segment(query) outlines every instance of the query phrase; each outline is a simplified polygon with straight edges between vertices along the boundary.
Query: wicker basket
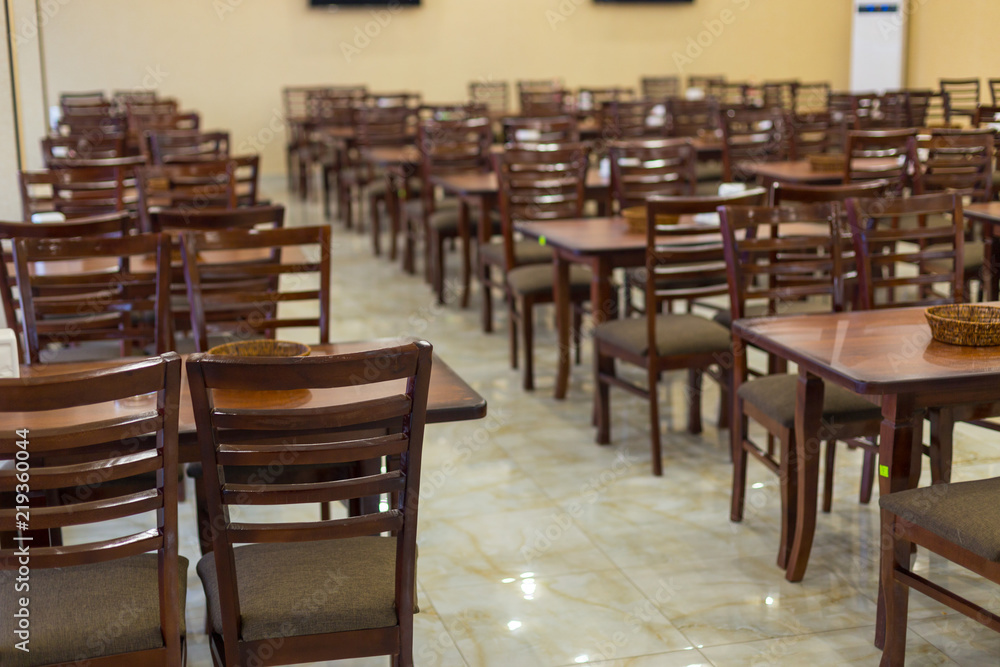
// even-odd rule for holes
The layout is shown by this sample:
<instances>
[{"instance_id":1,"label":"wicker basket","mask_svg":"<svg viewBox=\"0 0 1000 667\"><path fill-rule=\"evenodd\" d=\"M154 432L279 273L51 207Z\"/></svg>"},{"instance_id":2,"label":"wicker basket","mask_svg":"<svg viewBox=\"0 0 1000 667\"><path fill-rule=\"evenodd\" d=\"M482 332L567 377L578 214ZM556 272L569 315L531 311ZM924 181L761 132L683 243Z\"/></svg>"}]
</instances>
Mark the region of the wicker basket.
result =
<instances>
[{"instance_id":1,"label":"wicker basket","mask_svg":"<svg viewBox=\"0 0 1000 667\"><path fill-rule=\"evenodd\" d=\"M808 156L809 165L812 171L826 173L832 173L844 171L846 163L846 156L843 154L814 154Z\"/></svg>"},{"instance_id":2,"label":"wicker basket","mask_svg":"<svg viewBox=\"0 0 1000 667\"><path fill-rule=\"evenodd\" d=\"M954 345L983 347L1000 345L1000 307L985 305L943 305L928 307L925 312L934 340Z\"/></svg>"},{"instance_id":3,"label":"wicker basket","mask_svg":"<svg viewBox=\"0 0 1000 667\"><path fill-rule=\"evenodd\" d=\"M286 357L307 356L311 353L309 346L301 343L287 341L262 339L239 341L219 345L209 349L208 353L214 355L224 355L246 357Z\"/></svg>"},{"instance_id":4,"label":"wicker basket","mask_svg":"<svg viewBox=\"0 0 1000 667\"><path fill-rule=\"evenodd\" d=\"M637 234L645 234L647 227L647 210L645 206L635 206L622 210L622 215L625 219L628 225L629 232ZM661 214L657 216L657 225L673 225L679 223L680 215L674 215Z\"/></svg>"}]
</instances>

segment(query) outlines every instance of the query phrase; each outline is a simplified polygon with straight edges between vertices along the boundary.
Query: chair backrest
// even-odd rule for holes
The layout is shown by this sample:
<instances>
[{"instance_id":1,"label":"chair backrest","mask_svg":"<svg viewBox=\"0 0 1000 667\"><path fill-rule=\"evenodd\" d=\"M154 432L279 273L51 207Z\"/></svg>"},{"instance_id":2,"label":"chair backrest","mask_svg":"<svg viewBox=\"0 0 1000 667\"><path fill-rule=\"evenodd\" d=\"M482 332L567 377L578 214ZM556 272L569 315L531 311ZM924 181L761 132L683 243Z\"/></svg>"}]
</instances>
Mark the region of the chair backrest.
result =
<instances>
[{"instance_id":1,"label":"chair backrest","mask_svg":"<svg viewBox=\"0 0 1000 667\"><path fill-rule=\"evenodd\" d=\"M915 195L921 192L921 171L918 166L917 147L917 128L893 130L861 130L849 131L847 135L844 183L876 179L887 179L892 181L897 194L901 194L903 189L909 186Z\"/></svg>"},{"instance_id":2,"label":"chair backrest","mask_svg":"<svg viewBox=\"0 0 1000 667\"><path fill-rule=\"evenodd\" d=\"M183 234L182 248L195 344L198 351L208 351L208 323L223 327L239 336L263 335L274 339L277 328L300 327L318 327L318 343L329 343L329 320L331 271L329 226L293 227L269 230L235 229ZM317 315L301 315L304 301L318 301ZM268 258L246 258L241 251L271 251Z\"/></svg>"},{"instance_id":3,"label":"chair backrest","mask_svg":"<svg viewBox=\"0 0 1000 667\"><path fill-rule=\"evenodd\" d=\"M799 84L798 80L786 80L782 81L765 81L761 87L763 108L779 108L786 112L793 113L796 111L796 97Z\"/></svg>"},{"instance_id":4,"label":"chair backrest","mask_svg":"<svg viewBox=\"0 0 1000 667\"><path fill-rule=\"evenodd\" d=\"M964 130L936 129L932 131L926 159L921 163L923 192L958 191L971 197L973 201L986 202L993 200L993 180L995 132L990 128Z\"/></svg>"},{"instance_id":5,"label":"chair backrest","mask_svg":"<svg viewBox=\"0 0 1000 667\"><path fill-rule=\"evenodd\" d=\"M650 100L654 100L661 103L668 98L677 96L681 93L680 78L677 76L646 76L641 78L641 94L644 99Z\"/></svg>"},{"instance_id":6,"label":"chair backrest","mask_svg":"<svg viewBox=\"0 0 1000 667\"><path fill-rule=\"evenodd\" d=\"M383 349L339 355L296 358L232 358L195 354L186 362L207 490L207 506L213 532L215 566L223 614L221 631L227 664L239 664L241 603L234 544L391 539L395 547L394 592L397 624L393 627L329 634L321 643L343 657L376 646L388 653L397 653L412 640L417 520L422 448L432 357L431 345L421 340ZM280 505L357 499L385 493L390 495L387 509L348 518L318 521L242 523L232 520L229 509L241 505ZM329 465L375 461L374 472L369 465L351 466L353 477L331 483L270 483L267 476L250 485L227 482L227 472L237 466L270 466L278 457L295 465ZM306 407L228 410L222 406L222 392L233 390L259 392L310 392L312 400ZM306 645L319 657L315 635L269 642L276 655L285 649L300 660ZM384 429L385 435L369 436L373 429ZM385 473L378 464L384 456L387 460Z\"/></svg>"},{"instance_id":7,"label":"chair backrest","mask_svg":"<svg viewBox=\"0 0 1000 667\"><path fill-rule=\"evenodd\" d=\"M949 79L943 78L939 80L941 93L946 94L945 103L945 121L950 124L958 117L966 117L971 120L975 115L976 110L980 103L981 95L980 82L979 78Z\"/></svg>"},{"instance_id":8,"label":"chair backrest","mask_svg":"<svg viewBox=\"0 0 1000 667\"><path fill-rule=\"evenodd\" d=\"M659 102L649 99L634 101L615 101L602 104L598 114L601 130L601 139L605 141L643 137L664 136L666 132L665 98Z\"/></svg>"},{"instance_id":9,"label":"chair backrest","mask_svg":"<svg viewBox=\"0 0 1000 667\"><path fill-rule=\"evenodd\" d=\"M356 142L360 146L371 146L404 145L412 141L416 122L416 109L409 106L362 106L355 109Z\"/></svg>"},{"instance_id":10,"label":"chair backrest","mask_svg":"<svg viewBox=\"0 0 1000 667\"><path fill-rule=\"evenodd\" d=\"M516 266L514 250L514 224L519 221L576 218L582 217L589 157L589 146L579 143L564 144L541 144L530 146L509 145L503 153L494 156L495 169L498 175L499 197L505 257L505 267L508 271Z\"/></svg>"},{"instance_id":11,"label":"chair backrest","mask_svg":"<svg viewBox=\"0 0 1000 667\"><path fill-rule=\"evenodd\" d=\"M629 207L644 205L649 196L655 194L678 196L694 196L697 185L695 168L696 162L696 153L689 139L685 138L614 141L608 146L611 169L611 184L610 193L612 202L617 202L619 212Z\"/></svg>"},{"instance_id":12,"label":"chair backrest","mask_svg":"<svg viewBox=\"0 0 1000 667\"><path fill-rule=\"evenodd\" d=\"M123 355L130 354L133 344L154 346L157 354L174 349L169 314L170 239L166 234L143 234L116 238L19 238L14 243L14 257L21 300L25 345L29 364L43 361L42 347L50 343L69 343L100 340L120 340Z\"/></svg>"},{"instance_id":13,"label":"chair backrest","mask_svg":"<svg viewBox=\"0 0 1000 667\"><path fill-rule=\"evenodd\" d=\"M964 228L961 195L940 193L893 199L848 199L846 203L850 228L855 250L862 308L869 309L959 302L963 300L964 252ZM916 216L918 227L900 228L899 218Z\"/></svg>"},{"instance_id":14,"label":"chair backrest","mask_svg":"<svg viewBox=\"0 0 1000 667\"><path fill-rule=\"evenodd\" d=\"M713 97L701 100L688 100L680 98L669 98L667 102L667 132L669 136L678 137L694 137L704 132L718 128L718 103Z\"/></svg>"},{"instance_id":15,"label":"chair backrest","mask_svg":"<svg viewBox=\"0 0 1000 667\"><path fill-rule=\"evenodd\" d=\"M31 529L60 529L66 527L93 526L94 532L76 531L86 540L73 545L37 546L35 542L19 543L30 546L30 565L32 569L65 568L117 561L150 552L159 592L159 625L164 644L139 654L113 656L119 663L181 665L181 609L178 553L177 440L181 367L175 353L99 370L24 379L0 379L0 413L17 413L20 433L5 433L0 442L0 487L12 495L18 482L30 468L31 490L61 501L31 512ZM148 490L92 500L80 491L92 488L96 481L133 480L140 475L154 477ZM12 571L25 566L24 556L12 546L0 550L0 570ZM0 533L17 532L13 501L7 501L0 517ZM130 650L109 636L108 628L93 627L110 654ZM66 664L83 655L81 646L67 646ZM134 589L115 592L115 600L139 595ZM66 415L59 426L52 426L52 414ZM139 398L155 392L154 399ZM138 405L128 407L134 398ZM122 609L131 609L124 601Z\"/></svg>"},{"instance_id":16,"label":"chair backrest","mask_svg":"<svg viewBox=\"0 0 1000 667\"><path fill-rule=\"evenodd\" d=\"M485 105L473 102L465 103L435 104L423 103L417 109L417 118L419 123L428 120L441 121L459 121L474 118L480 118L488 116L488 110Z\"/></svg>"},{"instance_id":17,"label":"chair backrest","mask_svg":"<svg viewBox=\"0 0 1000 667\"><path fill-rule=\"evenodd\" d=\"M421 156L421 178L425 184L429 184L432 177L438 175L465 173L483 173L491 170L491 148L493 141L492 123L486 116L463 120L440 121L430 120L422 121L418 127L417 146ZM428 185L421 190L425 218L434 211L436 198L435 188Z\"/></svg>"},{"instance_id":18,"label":"chair backrest","mask_svg":"<svg viewBox=\"0 0 1000 667\"><path fill-rule=\"evenodd\" d=\"M44 137L41 141L41 145L43 161L46 167L50 167L52 161L65 158L86 160L93 159L104 159L125 157L125 135L119 134L96 132L92 132L83 135L71 136L52 136Z\"/></svg>"},{"instance_id":19,"label":"chair backrest","mask_svg":"<svg viewBox=\"0 0 1000 667\"><path fill-rule=\"evenodd\" d=\"M974 126L981 127L1000 122L1000 105L980 105L977 109L977 113L973 120Z\"/></svg>"},{"instance_id":20,"label":"chair backrest","mask_svg":"<svg viewBox=\"0 0 1000 667\"><path fill-rule=\"evenodd\" d=\"M829 98L831 86L828 82L810 82L806 83L801 83L796 87L795 98L795 113L800 114L805 114L825 112L829 112Z\"/></svg>"},{"instance_id":21,"label":"chair backrest","mask_svg":"<svg viewBox=\"0 0 1000 667\"><path fill-rule=\"evenodd\" d=\"M228 159L230 155L230 132L222 131L204 132L196 130L172 130L160 132L148 132L145 136L144 149L148 151L148 158L151 164L157 165L168 163Z\"/></svg>"},{"instance_id":22,"label":"chair backrest","mask_svg":"<svg viewBox=\"0 0 1000 667\"><path fill-rule=\"evenodd\" d=\"M124 210L135 205L135 169L145 165L145 157L127 157L123 158L91 159L86 160L62 158L50 160L49 169L53 176L53 210L61 212L68 218L96 215Z\"/></svg>"},{"instance_id":23,"label":"chair backrest","mask_svg":"<svg viewBox=\"0 0 1000 667\"><path fill-rule=\"evenodd\" d=\"M861 198L891 197L891 182L887 180L873 180L843 185L811 185L775 182L771 189L770 204L774 206L790 203L817 203L838 201L843 202L852 197Z\"/></svg>"},{"instance_id":24,"label":"chair backrest","mask_svg":"<svg viewBox=\"0 0 1000 667\"><path fill-rule=\"evenodd\" d=\"M715 96L715 94L725 83L725 77L721 75L697 75L693 74L689 75L687 85L688 89L698 89L706 96Z\"/></svg>"},{"instance_id":25,"label":"chair backrest","mask_svg":"<svg viewBox=\"0 0 1000 667\"><path fill-rule=\"evenodd\" d=\"M519 94L520 106L520 112L522 116L560 116L566 113L570 95L566 90L521 90Z\"/></svg>"},{"instance_id":26,"label":"chair backrest","mask_svg":"<svg viewBox=\"0 0 1000 667\"><path fill-rule=\"evenodd\" d=\"M506 113L509 108L509 84L505 81L471 81L468 86L469 98L472 103L485 105L489 112Z\"/></svg>"},{"instance_id":27,"label":"chair backrest","mask_svg":"<svg viewBox=\"0 0 1000 667\"><path fill-rule=\"evenodd\" d=\"M336 126L350 126L352 121L352 108L362 104L367 93L366 87L361 86L347 86L343 87L303 89L304 95L301 102L297 100L285 103L294 105L295 114L289 117L308 119L312 121L321 121L325 124Z\"/></svg>"},{"instance_id":28,"label":"chair backrest","mask_svg":"<svg viewBox=\"0 0 1000 667\"><path fill-rule=\"evenodd\" d=\"M720 113L720 124L722 131L723 181L747 181L754 177L753 165L787 158L787 146L784 114L778 109L730 109Z\"/></svg>"},{"instance_id":29,"label":"chair backrest","mask_svg":"<svg viewBox=\"0 0 1000 667\"><path fill-rule=\"evenodd\" d=\"M37 224L28 222L0 222L0 242L6 241L11 242L17 238L61 238L123 236L128 235L135 225L135 220L133 215L125 211L121 212L86 218L78 218L70 222ZM0 297L7 328L12 328L17 336L19 358L22 362L26 360L23 337L23 329L18 317L20 310L20 300L13 290L17 283L13 267L12 249L0 247Z\"/></svg>"},{"instance_id":30,"label":"chair backrest","mask_svg":"<svg viewBox=\"0 0 1000 667\"><path fill-rule=\"evenodd\" d=\"M274 229L283 227L285 208L281 205L261 205L235 208L198 208L192 207L170 208L160 208L153 211L150 216L150 231L158 232L165 231L173 232L227 230L232 229L248 229L262 227Z\"/></svg>"},{"instance_id":31,"label":"chair backrest","mask_svg":"<svg viewBox=\"0 0 1000 667\"><path fill-rule=\"evenodd\" d=\"M834 135L832 131L832 121L829 112L816 112L799 114L785 113L785 132L788 148L788 159L793 160L800 160L812 155L827 152L834 140Z\"/></svg>"},{"instance_id":32,"label":"chair backrest","mask_svg":"<svg viewBox=\"0 0 1000 667\"><path fill-rule=\"evenodd\" d=\"M774 207L725 206L720 209L732 318L737 319L747 316L747 301L766 303L765 315L781 315L791 302L809 298L829 299L832 311L841 311L844 306L844 269L842 239L841 217L838 202L828 202Z\"/></svg>"},{"instance_id":33,"label":"chair backrest","mask_svg":"<svg viewBox=\"0 0 1000 667\"><path fill-rule=\"evenodd\" d=\"M632 101L635 97L635 92L633 88L617 87L581 87L578 91L576 97L576 108L580 111L590 111L598 109L602 105L614 102L627 101Z\"/></svg>"},{"instance_id":34,"label":"chair backrest","mask_svg":"<svg viewBox=\"0 0 1000 667\"><path fill-rule=\"evenodd\" d=\"M319 118L324 116L322 109L325 99L336 99L362 100L367 93L367 88L363 85L346 85L344 86L291 86L283 88L282 93L283 108L286 118L299 120L310 118Z\"/></svg>"},{"instance_id":35,"label":"chair backrest","mask_svg":"<svg viewBox=\"0 0 1000 667\"><path fill-rule=\"evenodd\" d=\"M112 102L120 108L123 108L132 105L149 105L157 102L158 98L155 90L143 90L117 90L112 93Z\"/></svg>"},{"instance_id":36,"label":"chair backrest","mask_svg":"<svg viewBox=\"0 0 1000 667\"><path fill-rule=\"evenodd\" d=\"M748 82L736 82L726 81L714 85L710 90L709 95L716 98L721 107L740 108L744 107L757 106L757 101L754 94L755 90L753 86Z\"/></svg>"},{"instance_id":37,"label":"chair backrest","mask_svg":"<svg viewBox=\"0 0 1000 667\"><path fill-rule=\"evenodd\" d=\"M502 120L503 137L504 143L570 143L579 141L579 134L576 119L570 116L531 117L509 117Z\"/></svg>"},{"instance_id":38,"label":"chair backrest","mask_svg":"<svg viewBox=\"0 0 1000 667\"><path fill-rule=\"evenodd\" d=\"M518 94L525 91L532 92L545 92L560 91L564 89L563 81L559 78L554 78L550 79L524 80L518 80L516 83Z\"/></svg>"}]
</instances>

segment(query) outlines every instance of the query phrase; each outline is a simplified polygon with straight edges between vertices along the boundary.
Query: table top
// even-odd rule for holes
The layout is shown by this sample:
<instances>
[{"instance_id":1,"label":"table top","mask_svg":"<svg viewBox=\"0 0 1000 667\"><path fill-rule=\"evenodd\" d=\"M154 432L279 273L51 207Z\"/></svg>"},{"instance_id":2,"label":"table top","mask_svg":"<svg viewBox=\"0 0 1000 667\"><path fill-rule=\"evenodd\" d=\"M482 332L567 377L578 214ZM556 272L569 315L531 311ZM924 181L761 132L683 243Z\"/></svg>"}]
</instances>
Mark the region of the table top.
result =
<instances>
[{"instance_id":1,"label":"table top","mask_svg":"<svg viewBox=\"0 0 1000 667\"><path fill-rule=\"evenodd\" d=\"M439 423L479 419L486 416L486 401L435 354L432 366L427 409L427 423ZM151 410L154 405L151 397L144 406L139 400L133 405L106 404L39 413L0 413L0 430L11 430L31 424L33 428L54 428L78 423L85 417L86 421ZM269 405L275 408L305 408L363 399L384 394L387 390L396 391L402 389L404 381L398 381L398 387L388 385L373 386L315 390L290 395ZM48 376L110 367L133 360L127 359L59 364L44 364L21 367L21 378ZM312 346L312 355L337 354L389 346L406 342L411 339L382 339L378 340L336 343ZM196 429L186 373L182 369L179 424L179 432L182 436L195 434ZM215 405L225 407L245 407L247 402L218 397ZM182 463L197 460L195 451L181 456ZM39 424L39 414L44 414L45 424Z\"/></svg>"},{"instance_id":2,"label":"table top","mask_svg":"<svg viewBox=\"0 0 1000 667\"><path fill-rule=\"evenodd\" d=\"M818 375L861 394L894 394L932 392L939 396L948 391L985 391L996 394L1000 386L1000 347L969 347L950 345L933 340L922 307L840 313L787 316L737 320L732 327L745 340L767 351L776 353Z\"/></svg>"},{"instance_id":3,"label":"table top","mask_svg":"<svg viewBox=\"0 0 1000 667\"><path fill-rule=\"evenodd\" d=\"M454 174L435 176L430 177L432 182L450 192L460 195L483 195L496 194L499 189L497 177L494 172L482 173ZM587 173L586 185L587 189L599 189L609 187L609 178L601 176L598 169L591 168Z\"/></svg>"},{"instance_id":4,"label":"table top","mask_svg":"<svg viewBox=\"0 0 1000 667\"><path fill-rule=\"evenodd\" d=\"M974 203L964 206L963 211L967 217L985 222L996 223L1000 223L1000 202L989 202L987 203Z\"/></svg>"},{"instance_id":5,"label":"table top","mask_svg":"<svg viewBox=\"0 0 1000 667\"><path fill-rule=\"evenodd\" d=\"M812 168L808 160L795 160L797 161L751 162L741 165L741 169L751 174L772 180L782 182L809 184L826 184L831 183L838 184L843 182L843 171L817 171ZM888 168L899 165L895 158L863 158L854 161L854 165L863 170L867 169L876 170Z\"/></svg>"}]
</instances>

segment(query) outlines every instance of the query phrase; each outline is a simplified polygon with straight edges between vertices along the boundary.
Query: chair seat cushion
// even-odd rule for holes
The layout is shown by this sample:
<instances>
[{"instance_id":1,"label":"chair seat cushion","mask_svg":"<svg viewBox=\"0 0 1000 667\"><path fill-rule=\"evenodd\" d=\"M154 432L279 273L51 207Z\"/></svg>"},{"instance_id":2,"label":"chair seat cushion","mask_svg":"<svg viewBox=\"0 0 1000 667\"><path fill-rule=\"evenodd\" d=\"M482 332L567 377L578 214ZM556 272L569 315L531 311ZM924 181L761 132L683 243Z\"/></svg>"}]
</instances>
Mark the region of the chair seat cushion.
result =
<instances>
[{"instance_id":1,"label":"chair seat cushion","mask_svg":"<svg viewBox=\"0 0 1000 667\"><path fill-rule=\"evenodd\" d=\"M517 267L507 272L507 283L512 292L519 295L527 295L551 293L554 287L554 271L552 266L547 264L531 264ZM589 289L592 278L592 273L589 268L577 265L571 265L569 275L570 290L578 290Z\"/></svg>"},{"instance_id":2,"label":"chair seat cushion","mask_svg":"<svg viewBox=\"0 0 1000 667\"><path fill-rule=\"evenodd\" d=\"M787 301L778 305L777 314L783 315L821 313L831 313L831 303L827 300L806 300L804 301ZM751 303L746 306L744 313L746 318L761 317L766 316L769 308L763 303ZM712 319L727 328L731 328L732 320L732 315L729 309L717 311Z\"/></svg>"},{"instance_id":3,"label":"chair seat cushion","mask_svg":"<svg viewBox=\"0 0 1000 667\"><path fill-rule=\"evenodd\" d=\"M551 248L541 245L536 240L524 240L515 242L514 252L517 265L540 264L552 263L553 255ZM505 262L503 243L491 243L480 248L479 253L480 261L490 265L503 266Z\"/></svg>"},{"instance_id":4,"label":"chair seat cushion","mask_svg":"<svg viewBox=\"0 0 1000 667\"><path fill-rule=\"evenodd\" d=\"M960 482L902 491L881 497L879 501L880 507L953 543L974 554L993 562L1000 562L1000 477L967 482Z\"/></svg>"},{"instance_id":5,"label":"chair seat cushion","mask_svg":"<svg viewBox=\"0 0 1000 667\"><path fill-rule=\"evenodd\" d=\"M0 636L0 663L5 667L21 667L87 660L103 656L154 649L163 646L160 622L157 555L142 554L133 557L101 563L61 568L32 568L30 584L30 613L31 622L30 653L14 649L14 619L16 595L13 591L16 571L0 571ZM185 633L184 620L188 560L180 556L178 565L180 598L181 632Z\"/></svg>"},{"instance_id":6,"label":"chair seat cushion","mask_svg":"<svg viewBox=\"0 0 1000 667\"><path fill-rule=\"evenodd\" d=\"M794 428L798 376L790 374L780 374L753 379L741 385L737 393L744 401L754 406L770 418L786 428ZM846 389L826 382L822 418L823 423L838 424L881 419L881 407Z\"/></svg>"},{"instance_id":7,"label":"chair seat cushion","mask_svg":"<svg viewBox=\"0 0 1000 667\"><path fill-rule=\"evenodd\" d=\"M233 549L242 619L242 640L251 641L280 636L296 636L394 626L398 622L395 607L395 569L396 539L382 537L361 537L348 539L311 542L244 545ZM222 620L214 555L209 553L198 562L197 571L205 588L210 622L215 632L221 632Z\"/></svg>"},{"instance_id":8,"label":"chair seat cushion","mask_svg":"<svg viewBox=\"0 0 1000 667\"><path fill-rule=\"evenodd\" d=\"M728 353L731 346L731 335L727 329L708 319L692 314L666 314L657 316L656 327L657 348L659 356L676 356L694 354ZM607 321L597 326L594 331L594 337L636 355L645 356L649 350L646 317Z\"/></svg>"},{"instance_id":9,"label":"chair seat cushion","mask_svg":"<svg viewBox=\"0 0 1000 667\"><path fill-rule=\"evenodd\" d=\"M408 216L412 218L420 219L423 214L423 202L422 198L407 199L404 205ZM459 200L456 198L445 198L435 202L436 211L449 210L457 211L459 207Z\"/></svg>"}]
</instances>

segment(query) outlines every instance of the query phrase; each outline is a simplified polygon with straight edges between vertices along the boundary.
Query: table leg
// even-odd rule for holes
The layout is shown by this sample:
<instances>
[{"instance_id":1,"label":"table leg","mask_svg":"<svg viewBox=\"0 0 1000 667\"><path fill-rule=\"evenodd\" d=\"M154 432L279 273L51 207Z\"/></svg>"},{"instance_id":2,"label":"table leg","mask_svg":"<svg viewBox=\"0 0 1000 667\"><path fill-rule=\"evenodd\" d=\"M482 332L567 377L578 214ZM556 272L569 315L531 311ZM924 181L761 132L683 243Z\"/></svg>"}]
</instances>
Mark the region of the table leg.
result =
<instances>
[{"instance_id":1,"label":"table leg","mask_svg":"<svg viewBox=\"0 0 1000 667\"><path fill-rule=\"evenodd\" d=\"M789 495L784 511L782 532L787 542L780 547L785 550L791 540L787 562L786 579L793 582L801 581L807 566L815 531L819 472L819 462L822 445L821 429L824 383L819 377L800 370L797 388L795 426L796 434L794 468L788 472L796 475L798 487L795 496ZM794 531L791 524L790 518L794 518Z\"/></svg>"},{"instance_id":2,"label":"table leg","mask_svg":"<svg viewBox=\"0 0 1000 667\"><path fill-rule=\"evenodd\" d=\"M591 294L591 306L593 327L595 328L601 323L617 316L617 301L613 298L610 281L612 266L607 259L599 255L591 266L592 271ZM592 414L592 421L596 425L599 406L598 392L595 386L594 397L594 404ZM566 356L566 372L568 377L569 367L569 350L567 346L563 351ZM611 372L612 368L603 367L594 369L597 372ZM614 364L609 359L606 364Z\"/></svg>"},{"instance_id":3,"label":"table leg","mask_svg":"<svg viewBox=\"0 0 1000 667\"><path fill-rule=\"evenodd\" d=\"M496 204L496 198L487 194L482 194L479 199L478 243L479 252L491 242L492 232L492 222L490 218L490 214ZM489 277L489 269L481 264L481 260L478 269L483 279L482 310L482 327L484 332L489 333L493 331L492 318L492 295L487 284Z\"/></svg>"},{"instance_id":4,"label":"table leg","mask_svg":"<svg viewBox=\"0 0 1000 667\"><path fill-rule=\"evenodd\" d=\"M915 487L920 468L921 445L919 436L923 417L915 408L911 397L894 395L883 396L879 449L879 478L880 496ZM880 647L884 644L885 628L885 586L880 573L875 645ZM909 542L899 541L896 546L900 552L905 550L905 557L909 558Z\"/></svg>"},{"instance_id":5,"label":"table leg","mask_svg":"<svg viewBox=\"0 0 1000 667\"><path fill-rule=\"evenodd\" d=\"M392 174L387 172L385 176L387 181L386 207L390 222L389 259L394 262L397 258L398 248L398 237L401 231L401 210L396 181Z\"/></svg>"},{"instance_id":6,"label":"table leg","mask_svg":"<svg viewBox=\"0 0 1000 667\"><path fill-rule=\"evenodd\" d=\"M1000 245L995 237L992 224L983 222L984 256L984 262L982 279L984 296L986 301L994 301L998 299L998 278L997 271L1000 264L1000 259L997 255L1000 250Z\"/></svg>"},{"instance_id":7,"label":"table leg","mask_svg":"<svg viewBox=\"0 0 1000 667\"><path fill-rule=\"evenodd\" d=\"M471 261L472 243L469 225L469 208L468 201L464 198L460 198L460 204L458 228L462 257L462 289L460 305L463 309L468 307L470 287L471 271Z\"/></svg>"},{"instance_id":8,"label":"table leg","mask_svg":"<svg viewBox=\"0 0 1000 667\"><path fill-rule=\"evenodd\" d=\"M570 263L557 251L554 255L554 293L555 313L558 336L558 361L554 395L557 400L565 399L568 385L570 355L569 351L570 341L570 328L573 320L571 312L569 273Z\"/></svg>"}]
</instances>

